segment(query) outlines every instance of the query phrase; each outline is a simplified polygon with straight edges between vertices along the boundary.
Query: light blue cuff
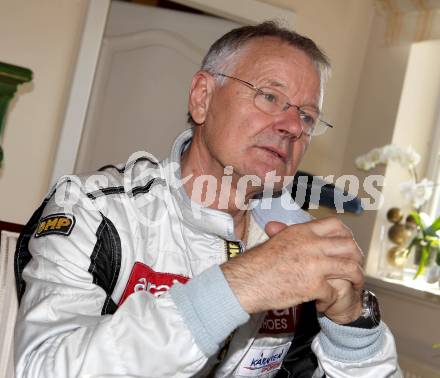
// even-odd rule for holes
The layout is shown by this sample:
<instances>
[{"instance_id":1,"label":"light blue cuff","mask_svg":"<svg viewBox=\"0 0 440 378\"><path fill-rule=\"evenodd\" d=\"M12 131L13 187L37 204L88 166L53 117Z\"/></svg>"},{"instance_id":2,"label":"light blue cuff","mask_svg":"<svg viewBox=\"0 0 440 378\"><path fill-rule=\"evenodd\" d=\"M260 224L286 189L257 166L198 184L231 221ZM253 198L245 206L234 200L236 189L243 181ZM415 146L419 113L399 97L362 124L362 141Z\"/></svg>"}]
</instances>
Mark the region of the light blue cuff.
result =
<instances>
[{"instance_id":1,"label":"light blue cuff","mask_svg":"<svg viewBox=\"0 0 440 378\"><path fill-rule=\"evenodd\" d=\"M333 322L325 316L318 318L321 327L321 331L317 336L320 344L326 355L335 360L342 362L357 362L371 358L375 355L382 349L384 342L384 324L382 321L377 327L370 329L365 329L340 325Z\"/></svg>"},{"instance_id":2,"label":"light blue cuff","mask_svg":"<svg viewBox=\"0 0 440 378\"><path fill-rule=\"evenodd\" d=\"M215 265L190 280L185 284L175 283L169 292L172 298L190 330L198 346L208 357L214 354L218 349L220 345L232 331L249 320L249 315L243 309L227 282L219 266Z\"/></svg>"}]
</instances>

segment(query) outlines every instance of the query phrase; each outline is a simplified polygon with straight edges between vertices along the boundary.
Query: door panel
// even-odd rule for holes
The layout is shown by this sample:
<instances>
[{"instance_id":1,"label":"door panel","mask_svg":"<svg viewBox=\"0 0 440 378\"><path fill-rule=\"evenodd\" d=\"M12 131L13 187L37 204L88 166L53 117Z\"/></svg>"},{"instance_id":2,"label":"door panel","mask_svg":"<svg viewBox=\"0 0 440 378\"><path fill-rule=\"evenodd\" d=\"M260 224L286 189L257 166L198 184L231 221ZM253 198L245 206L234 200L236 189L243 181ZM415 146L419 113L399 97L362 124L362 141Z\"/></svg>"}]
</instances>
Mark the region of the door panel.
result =
<instances>
[{"instance_id":1,"label":"door panel","mask_svg":"<svg viewBox=\"0 0 440 378\"><path fill-rule=\"evenodd\" d=\"M167 156L174 138L183 130L189 126L186 122L188 88L192 77L199 67L202 58L212 42L227 31L239 24L217 18L115 1L112 2L94 82L92 93L75 169L76 174L94 170L106 164L124 162L135 151L144 150L152 153L159 159Z\"/></svg>"}]
</instances>

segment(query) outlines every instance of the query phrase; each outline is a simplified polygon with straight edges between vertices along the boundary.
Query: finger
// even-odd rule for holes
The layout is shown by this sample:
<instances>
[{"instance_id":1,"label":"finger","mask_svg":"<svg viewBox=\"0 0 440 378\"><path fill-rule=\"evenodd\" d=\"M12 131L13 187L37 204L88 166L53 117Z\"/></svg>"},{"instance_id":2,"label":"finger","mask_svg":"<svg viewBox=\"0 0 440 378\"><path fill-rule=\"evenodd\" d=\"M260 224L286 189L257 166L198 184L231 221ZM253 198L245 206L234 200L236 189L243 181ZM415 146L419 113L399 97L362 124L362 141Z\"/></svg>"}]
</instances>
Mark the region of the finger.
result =
<instances>
[{"instance_id":1,"label":"finger","mask_svg":"<svg viewBox=\"0 0 440 378\"><path fill-rule=\"evenodd\" d=\"M355 289L350 281L345 280L341 279L328 279L328 283L337 291L338 295L338 300L342 295L348 296L346 295L350 296L352 301L356 302L360 301L361 295L361 289Z\"/></svg>"},{"instance_id":2,"label":"finger","mask_svg":"<svg viewBox=\"0 0 440 378\"><path fill-rule=\"evenodd\" d=\"M324 259L320 265L323 275L328 279L342 279L350 281L355 289L359 289L363 288L364 284L364 273L362 267L351 259L347 259L331 257Z\"/></svg>"},{"instance_id":3,"label":"finger","mask_svg":"<svg viewBox=\"0 0 440 378\"><path fill-rule=\"evenodd\" d=\"M341 221L335 217L328 217L309 222L310 228L317 236L338 237L353 237L351 230Z\"/></svg>"},{"instance_id":4,"label":"finger","mask_svg":"<svg viewBox=\"0 0 440 378\"><path fill-rule=\"evenodd\" d=\"M353 290L351 282L346 280L340 279L328 279L328 283L335 289L340 293L344 291L351 290Z\"/></svg>"},{"instance_id":5,"label":"finger","mask_svg":"<svg viewBox=\"0 0 440 378\"><path fill-rule=\"evenodd\" d=\"M326 312L328 308L332 306L337 299L337 293L336 289L332 287L329 283L325 281L321 286L319 294L316 299L316 307L317 311L322 313Z\"/></svg>"},{"instance_id":6,"label":"finger","mask_svg":"<svg viewBox=\"0 0 440 378\"><path fill-rule=\"evenodd\" d=\"M265 231L269 237L272 237L280 232L286 228L287 228L287 225L283 223L274 221L270 221L272 222L268 222L265 227Z\"/></svg>"},{"instance_id":7,"label":"finger","mask_svg":"<svg viewBox=\"0 0 440 378\"><path fill-rule=\"evenodd\" d=\"M333 237L322 240L321 245L321 249L324 255L330 257L338 257L343 258L350 259L354 260L357 264L363 265L364 255L362 251L359 247L357 243L352 238Z\"/></svg>"}]
</instances>

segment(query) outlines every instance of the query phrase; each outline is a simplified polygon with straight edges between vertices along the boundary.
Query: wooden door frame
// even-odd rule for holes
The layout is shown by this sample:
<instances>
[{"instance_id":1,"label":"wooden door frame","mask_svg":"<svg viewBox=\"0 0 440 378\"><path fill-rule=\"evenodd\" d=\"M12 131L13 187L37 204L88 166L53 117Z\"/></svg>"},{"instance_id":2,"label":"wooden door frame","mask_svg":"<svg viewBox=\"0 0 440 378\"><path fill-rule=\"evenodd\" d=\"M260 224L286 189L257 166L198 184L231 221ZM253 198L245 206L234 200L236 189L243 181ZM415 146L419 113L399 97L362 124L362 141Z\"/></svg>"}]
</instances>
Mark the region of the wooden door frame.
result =
<instances>
[{"instance_id":1,"label":"wooden door frame","mask_svg":"<svg viewBox=\"0 0 440 378\"><path fill-rule=\"evenodd\" d=\"M101 46L106 24L111 0L89 0L83 31L67 105L56 152L50 186L61 176L73 173L78 153L95 75ZM295 12L254 0L172 0L173 2L181 4L231 20L244 24L254 24L269 19L279 20L284 26L293 29Z\"/></svg>"},{"instance_id":2,"label":"wooden door frame","mask_svg":"<svg viewBox=\"0 0 440 378\"><path fill-rule=\"evenodd\" d=\"M96 69L110 5L110 0L89 0L79 49L73 75L72 82L57 147L50 185L52 185L61 175L73 173L82 135Z\"/></svg>"}]
</instances>

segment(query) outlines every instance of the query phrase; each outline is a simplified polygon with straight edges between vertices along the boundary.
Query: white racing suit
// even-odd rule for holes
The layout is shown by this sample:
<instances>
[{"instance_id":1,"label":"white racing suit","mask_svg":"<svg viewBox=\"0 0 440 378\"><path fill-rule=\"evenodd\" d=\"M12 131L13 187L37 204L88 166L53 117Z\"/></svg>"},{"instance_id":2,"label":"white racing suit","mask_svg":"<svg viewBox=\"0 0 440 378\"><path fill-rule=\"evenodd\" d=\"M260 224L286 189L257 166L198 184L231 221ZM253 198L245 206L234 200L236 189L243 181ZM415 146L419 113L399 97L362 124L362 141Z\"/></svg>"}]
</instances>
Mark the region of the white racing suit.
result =
<instances>
[{"instance_id":1,"label":"white racing suit","mask_svg":"<svg viewBox=\"0 0 440 378\"><path fill-rule=\"evenodd\" d=\"M180 154L190 141L192 131L186 131L176 140L170 159L158 164L146 155L135 156L127 165L106 169L98 174L81 177L67 176L60 179L26 226L18 242L16 258L17 287L20 304L16 328L16 377L148 377L229 376L272 377L284 370L280 367L288 351L302 350L304 342L298 335L318 323L314 314L303 305L288 309L249 316L241 307L218 266L245 249L243 245L235 236L233 220L227 213L199 206L187 196L180 179ZM319 319L321 330L313 341L312 348L319 364L313 377L399 377L394 341L385 323L372 330L338 326L324 317ZM290 224L304 222L311 218L300 209L282 210L280 203L288 197L284 195L274 201L270 210L263 210L262 200L254 202L259 206L252 213L248 234L248 248L265 241L264 224L269 220L279 220ZM299 325L302 313L306 319ZM312 336L320 330L318 325Z\"/></svg>"}]
</instances>

